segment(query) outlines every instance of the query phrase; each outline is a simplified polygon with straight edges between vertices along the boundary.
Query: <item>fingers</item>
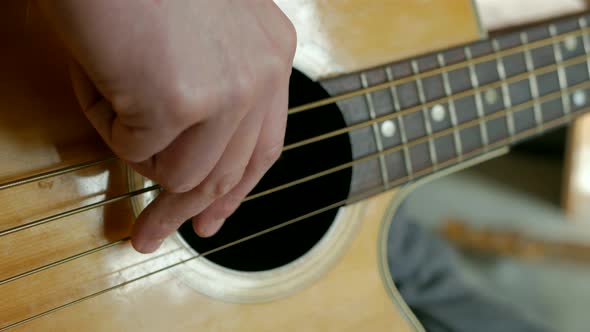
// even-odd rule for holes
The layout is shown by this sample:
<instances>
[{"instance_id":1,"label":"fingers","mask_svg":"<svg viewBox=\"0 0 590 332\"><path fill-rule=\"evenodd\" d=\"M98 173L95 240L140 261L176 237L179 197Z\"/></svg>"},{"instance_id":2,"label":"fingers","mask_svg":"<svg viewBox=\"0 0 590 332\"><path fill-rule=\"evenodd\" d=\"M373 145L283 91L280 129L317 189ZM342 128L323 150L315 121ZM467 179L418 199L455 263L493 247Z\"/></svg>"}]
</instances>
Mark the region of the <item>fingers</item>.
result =
<instances>
[{"instance_id":1,"label":"fingers","mask_svg":"<svg viewBox=\"0 0 590 332\"><path fill-rule=\"evenodd\" d=\"M206 177L204 181L195 188L187 192L181 193L163 192L145 209L139 217L133 231L132 242L135 248L141 252L148 253L157 250L162 240L178 229L180 225L201 212L216 200L224 196L239 183L255 148L260 131L264 114L261 110L249 113L231 139L221 158L211 173ZM209 143L216 141L202 136L203 141ZM198 159L193 167L201 167ZM189 140L186 149L191 148ZM198 127L190 130L199 131Z\"/></svg>"},{"instance_id":2,"label":"fingers","mask_svg":"<svg viewBox=\"0 0 590 332\"><path fill-rule=\"evenodd\" d=\"M111 141L111 129L112 123L116 115L111 106L99 93L92 82L85 73L85 72L77 62L70 62L70 73L73 89L79 103L84 113L90 122L95 128L101 137L107 142Z\"/></svg>"},{"instance_id":3,"label":"fingers","mask_svg":"<svg viewBox=\"0 0 590 332\"><path fill-rule=\"evenodd\" d=\"M143 175L158 182L165 190L176 193L187 192L202 183L219 161L240 122L236 120L232 121L222 118L216 118L201 124L195 125L183 133L169 146L152 159L142 163L135 164L134 168ZM258 131L253 134L257 135Z\"/></svg>"},{"instance_id":4,"label":"fingers","mask_svg":"<svg viewBox=\"0 0 590 332\"><path fill-rule=\"evenodd\" d=\"M282 151L287 119L288 97L288 89L283 89L277 96L271 105L271 109L266 114L258 142L251 159L247 167L243 178L239 184L231 191L226 195L216 201L204 211L193 219L193 227L196 233L203 237L209 237L217 233L222 226L226 218L235 212L243 200L253 189L279 157Z\"/></svg>"},{"instance_id":5,"label":"fingers","mask_svg":"<svg viewBox=\"0 0 590 332\"><path fill-rule=\"evenodd\" d=\"M114 111L113 106L100 93L84 69L77 62L71 62L70 67L70 74L73 88L78 101L85 115L99 134L116 155L127 161L143 162L164 149L177 137L182 127L171 125L169 119L153 119L144 115L148 114L157 114L151 117L164 112L144 112L138 109L135 117L133 112L128 112L124 115L119 115ZM117 102L120 108L133 108L134 106L124 101ZM124 123L134 123L134 125L128 125ZM152 126L155 122L158 126Z\"/></svg>"}]
</instances>

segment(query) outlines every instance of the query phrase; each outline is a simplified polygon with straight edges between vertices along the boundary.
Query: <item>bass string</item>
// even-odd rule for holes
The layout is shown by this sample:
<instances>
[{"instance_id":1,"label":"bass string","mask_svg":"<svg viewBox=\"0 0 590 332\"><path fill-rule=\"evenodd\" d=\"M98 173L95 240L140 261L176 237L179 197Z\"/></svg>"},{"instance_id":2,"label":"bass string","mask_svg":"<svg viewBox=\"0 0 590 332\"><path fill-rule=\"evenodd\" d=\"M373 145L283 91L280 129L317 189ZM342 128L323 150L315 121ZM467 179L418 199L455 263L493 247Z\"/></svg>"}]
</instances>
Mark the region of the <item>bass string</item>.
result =
<instances>
[{"instance_id":1,"label":"bass string","mask_svg":"<svg viewBox=\"0 0 590 332\"><path fill-rule=\"evenodd\" d=\"M519 74L501 81L490 83L474 88L460 92L454 95L433 100L426 103L405 109L395 113L389 114L373 119L365 121L307 139L287 145L283 149L284 152L318 142L356 130L364 128L374 124L388 120L392 120L400 117L410 115L441 103L447 102L470 96L473 96L479 93L528 78L531 75L541 75L562 67L580 64L588 59L588 55L582 55L570 59L536 69L532 71ZM113 161L118 160L116 156L111 156L104 159L86 162L79 164L66 167L3 183L0 183L0 190L4 190L53 177L59 176L89 168Z\"/></svg>"},{"instance_id":2,"label":"bass string","mask_svg":"<svg viewBox=\"0 0 590 332\"><path fill-rule=\"evenodd\" d=\"M390 148L359 158L355 160L309 176L254 194L245 198L243 203L258 198L325 176L335 173L354 166L358 164L397 152L403 149L408 148L440 138L456 131L478 126L489 121L522 111L536 104L561 99L563 95L564 91L557 91L523 103L486 115L482 117L467 121L457 126L438 131L438 132L417 138L404 144L400 144ZM576 90L590 88L590 80L570 87L566 91L571 92Z\"/></svg>"},{"instance_id":3,"label":"bass string","mask_svg":"<svg viewBox=\"0 0 590 332\"><path fill-rule=\"evenodd\" d=\"M407 77L403 79L385 83L380 85L358 90L351 93L345 94L300 106L289 110L289 114L294 114L326 105L337 102L341 100L406 83L412 80L423 78L459 68L464 64L475 64L499 58L499 57L513 54L522 50L535 48L550 44L567 38L585 34L588 30L588 27L579 31L568 33L518 47L499 52L442 68L429 71ZM0 190L6 189L52 177L57 176L102 164L117 159L116 157L110 157L106 159L85 163L64 168L56 171L52 171L2 184L0 184ZM84 256L102 250L126 240L122 239L111 244L83 253ZM118 198L116 201L128 198L129 194L138 195L144 193L145 189L156 190L157 188L148 188L124 195L121 195L126 197ZM567 122L567 119L552 120L558 125ZM487 147L488 149L492 146L507 140L506 138ZM106 200L103 205L113 203L113 200ZM551 126L551 122L543 124L546 128ZM521 135L528 136L528 133L524 132L517 135ZM133 282L133 280L119 286L120 287ZM71 260L80 258L76 256L72 256ZM426 105L421 105L419 109L426 107ZM97 207L93 205L86 208L94 208ZM236 243L224 246L225 247L235 245ZM180 262L175 265L183 264L186 262ZM47 266L43 269L47 269L53 266ZM152 275L162 271L155 271ZM347 204L348 201L337 207ZM222 250L219 248L214 250L217 251ZM189 259L191 260L199 257L199 256ZM2 328L0 331L3 331L7 328ZM145 275L142 279L150 275ZM427 140L430 138L422 138ZM439 163L438 167L442 167ZM248 239L238 242L240 243Z\"/></svg>"},{"instance_id":4,"label":"bass string","mask_svg":"<svg viewBox=\"0 0 590 332\"><path fill-rule=\"evenodd\" d=\"M581 29L545 38L541 40L499 51L486 55L438 68L411 75L406 77L387 82L381 83L370 87L359 89L338 95L291 108L289 114L295 114L335 103L343 100L389 88L396 87L403 84L460 69L464 69L474 65L493 60L498 60L503 57L515 54L523 51L536 49L545 46L551 45L556 42L563 42L569 38L582 36L585 37L586 33L590 31L590 27L582 28Z\"/></svg>"},{"instance_id":5,"label":"bass string","mask_svg":"<svg viewBox=\"0 0 590 332\"><path fill-rule=\"evenodd\" d=\"M102 159L80 163L75 165L69 166L55 170L52 170L45 172L3 183L0 184L0 191L28 184L39 181L58 176L67 174L108 163L119 159L114 156L109 156L109 157Z\"/></svg>"},{"instance_id":6,"label":"bass string","mask_svg":"<svg viewBox=\"0 0 590 332\"><path fill-rule=\"evenodd\" d=\"M443 73L492 60L497 60L502 57L516 53L526 49L530 50L548 45L552 43L564 41L568 38L580 36L590 31L590 27L575 31L566 33L542 40L497 52L484 56L465 61L402 78L332 97L299 106L289 109L289 114L295 114L365 94L399 86L412 81L426 78ZM461 92L455 95L436 100L386 116L354 125L285 146L283 151L285 151L309 144L367 126L377 122L386 120L409 114L434 105L481 92L485 89L493 88L512 81L517 76L520 80L528 73L524 73L499 82L496 82ZM114 155L104 159L83 163L63 168L0 184L0 190L2 190L77 171L112 161L117 159ZM533 70L531 74L538 75L550 67L554 69L559 65L563 66L582 57L588 57L583 55L567 61Z\"/></svg>"},{"instance_id":7,"label":"bass string","mask_svg":"<svg viewBox=\"0 0 590 332\"><path fill-rule=\"evenodd\" d=\"M588 55L581 55L564 61L560 61L554 64L541 67L530 72L521 73L501 81L489 83L478 87L466 90L447 97L440 98L393 113L385 115L336 130L294 143L285 146L283 151L286 151L301 147L318 142L356 130L360 129L388 120L392 120L415 113L420 112L424 109L452 101L456 101L462 98L467 97L474 96L479 93L492 89L499 88L505 85L527 79L532 75L539 76L554 71L561 67L563 68L583 63L588 60Z\"/></svg>"},{"instance_id":8,"label":"bass string","mask_svg":"<svg viewBox=\"0 0 590 332\"><path fill-rule=\"evenodd\" d=\"M481 125L482 123L524 110L536 104L542 103L562 98L563 94L582 89L590 88L590 81L586 81L572 86L566 89L557 91L531 100L476 119L465 122L458 126L448 128L426 136L417 138L404 144L401 144L357 159L305 177L274 187L258 193L249 195L242 202L244 203L259 198L335 173L365 162L399 151L403 149L412 147L461 130ZM0 231L0 237L8 235L70 216L108 205L149 192L162 189L158 184L137 190L95 203L87 205L46 217L18 226L6 230ZM440 163L436 166L441 167ZM485 148L489 148L488 144Z\"/></svg>"},{"instance_id":9,"label":"bass string","mask_svg":"<svg viewBox=\"0 0 590 332\"><path fill-rule=\"evenodd\" d=\"M0 237L9 235L35 227L43 225L48 223L54 221L78 214L121 201L149 192L161 189L159 185L156 185L144 188L107 199L94 203L86 205L45 217L15 227L0 231Z\"/></svg>"},{"instance_id":10,"label":"bass string","mask_svg":"<svg viewBox=\"0 0 590 332\"><path fill-rule=\"evenodd\" d=\"M330 205L277 225L268 229L250 235L200 254L197 254L169 265L134 278L113 286L66 303L22 320L0 328L0 332L3 332L30 322L34 320L51 314L74 305L142 280L177 267L199 258L207 257L209 255L269 233L331 210L336 209L388 190L384 187L368 191L350 198ZM543 129L548 130L560 126L570 121L565 118L559 118L550 121L543 124ZM539 127L533 127L518 134L511 138L517 140L525 138L539 131ZM506 138L488 146L487 148L493 150L501 147L510 142L510 138ZM463 158L470 158L478 155L485 150L482 148L463 155ZM438 168L445 163L445 167L463 161L464 159L455 158L454 160L439 164ZM422 176L430 174L434 167L417 172L418 176ZM390 182L387 187L391 189L403 183L398 180ZM406 182L417 179L415 174L413 178L406 177ZM590 108L585 108L580 112L587 112ZM68 260L69 261L83 257L81 256ZM96 250L91 253L95 253L102 250Z\"/></svg>"},{"instance_id":11,"label":"bass string","mask_svg":"<svg viewBox=\"0 0 590 332\"><path fill-rule=\"evenodd\" d=\"M111 242L105 244L88 250L48 264L30 270L7 278L3 280L0 280L0 286L13 282L28 276L42 272L51 268L57 267L66 263L88 256L94 253L96 253L124 243L130 240L130 237L127 237Z\"/></svg>"}]
</instances>

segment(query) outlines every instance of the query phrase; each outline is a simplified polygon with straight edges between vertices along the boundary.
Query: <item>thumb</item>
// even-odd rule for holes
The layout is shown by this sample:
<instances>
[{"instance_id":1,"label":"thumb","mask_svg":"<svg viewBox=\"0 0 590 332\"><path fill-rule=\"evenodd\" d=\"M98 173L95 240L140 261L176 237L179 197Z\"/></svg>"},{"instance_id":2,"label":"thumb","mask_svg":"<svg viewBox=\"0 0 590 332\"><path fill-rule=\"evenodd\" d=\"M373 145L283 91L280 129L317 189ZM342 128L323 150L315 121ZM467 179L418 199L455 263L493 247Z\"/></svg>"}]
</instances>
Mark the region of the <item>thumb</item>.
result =
<instances>
[{"instance_id":1,"label":"thumb","mask_svg":"<svg viewBox=\"0 0 590 332\"><path fill-rule=\"evenodd\" d=\"M73 89L79 104L83 112L96 130L109 147L113 148L112 133L113 121L117 117L111 105L99 92L82 67L76 62L70 62L70 73Z\"/></svg>"}]
</instances>

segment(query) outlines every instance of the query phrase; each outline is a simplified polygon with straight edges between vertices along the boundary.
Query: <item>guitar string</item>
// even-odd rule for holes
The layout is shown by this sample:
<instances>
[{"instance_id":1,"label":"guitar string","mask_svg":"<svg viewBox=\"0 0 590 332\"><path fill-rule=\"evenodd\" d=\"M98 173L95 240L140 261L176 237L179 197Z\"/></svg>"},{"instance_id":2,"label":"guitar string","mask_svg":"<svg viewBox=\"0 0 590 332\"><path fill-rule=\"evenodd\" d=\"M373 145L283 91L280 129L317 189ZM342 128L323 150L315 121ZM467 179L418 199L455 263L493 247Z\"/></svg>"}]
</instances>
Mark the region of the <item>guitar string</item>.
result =
<instances>
[{"instance_id":1,"label":"guitar string","mask_svg":"<svg viewBox=\"0 0 590 332\"><path fill-rule=\"evenodd\" d=\"M0 231L0 237L9 235L28 229L46 224L50 222L78 214L101 207L131 198L145 193L157 190L161 187L157 185L152 186L133 191L94 203L86 205L73 209L61 212L56 214L41 218L31 222Z\"/></svg>"},{"instance_id":2,"label":"guitar string","mask_svg":"<svg viewBox=\"0 0 590 332\"><path fill-rule=\"evenodd\" d=\"M111 242L105 244L88 250L68 257L37 268L32 269L28 271L12 276L0 281L0 286L4 285L22 278L47 270L51 268L56 267L75 260L110 248L126 242L132 238L126 237L119 240Z\"/></svg>"},{"instance_id":3,"label":"guitar string","mask_svg":"<svg viewBox=\"0 0 590 332\"><path fill-rule=\"evenodd\" d=\"M391 81L328 98L295 107L289 110L290 115L317 108L343 100L370 93L398 86L419 79L423 79L454 70L467 68L469 66L501 58L527 49L532 50L557 42L561 42L573 37L584 36L586 32L590 32L590 27L554 36L524 45L518 46L458 63L412 75ZM11 188L23 184L29 183L95 166L103 162L108 162L117 158L113 156L102 160L71 166L26 178L6 183L0 184L0 190ZM301 144L296 143L291 146L286 146L287 150Z\"/></svg>"},{"instance_id":4,"label":"guitar string","mask_svg":"<svg viewBox=\"0 0 590 332\"><path fill-rule=\"evenodd\" d=\"M590 32L590 26L573 31L545 38L545 39L503 50L469 60L458 62L458 63L412 75L392 81L386 82L369 87L360 89L309 103L289 109L289 115L294 114L328 105L343 100L394 87L407 83L435 76L440 74L447 73L454 70L467 68L468 66L475 65L488 61L492 61L527 50L531 51L542 47L552 45L556 42L563 42L570 38L574 37L585 36L587 32Z\"/></svg>"},{"instance_id":5,"label":"guitar string","mask_svg":"<svg viewBox=\"0 0 590 332\"><path fill-rule=\"evenodd\" d=\"M450 96L440 98L393 113L385 115L336 130L294 143L285 146L283 151L287 151L293 149L301 147L340 135L355 130L367 127L376 123L382 122L387 120L391 120L414 113L420 112L425 108L429 108L441 104L447 103L452 100L455 101L462 98L472 96L493 89L499 88L504 85L527 79L532 75L539 76L556 70L562 67L573 66L588 61L588 55L581 55L575 57L536 69L532 72L526 72L512 76L504 80L490 83L454 94Z\"/></svg>"},{"instance_id":6,"label":"guitar string","mask_svg":"<svg viewBox=\"0 0 590 332\"><path fill-rule=\"evenodd\" d=\"M117 285L106 288L102 290L79 298L22 320L0 328L0 332L4 332L16 327L23 325L37 319L51 314L74 305L99 296L166 271L182 265L199 258L205 257L212 254L277 230L307 219L311 217L346 205L373 195L385 190L380 188L376 193L369 193L376 190L367 191L361 195L353 197L354 200L348 199L341 201L277 225L273 227L229 243L200 254L195 255L137 277L128 280ZM566 118L562 117L547 122L543 124L545 131L549 130L562 125L570 121ZM538 125L515 135L512 139L517 140L522 139L539 132ZM510 138L505 138L489 145L488 149L493 150L501 147L511 142ZM481 148L462 155L468 158L475 157L485 150ZM463 161L458 158L453 159L439 164L439 167L446 164L450 165ZM431 167L415 173L426 175L432 171L435 167ZM400 180L395 180L390 183L390 189L399 185ZM590 106L578 111L579 114L590 111Z\"/></svg>"},{"instance_id":7,"label":"guitar string","mask_svg":"<svg viewBox=\"0 0 590 332\"><path fill-rule=\"evenodd\" d=\"M47 269L70 261L74 259L83 257L101 250L99 249L93 249L93 250L69 257L61 261L56 262L4 280L0 281L0 286L7 283ZM533 105L529 102L528 103L520 104L503 112L493 113L481 119L484 121L489 121L505 115L512 114L523 110ZM559 91L550 95L546 95L535 102L543 103L552 100L556 100L561 97ZM433 138L441 137L451 133L455 128L450 128L434 134ZM462 124L462 126L470 127L477 126L479 123L478 118ZM115 244L128 240L128 237L103 246L106 249ZM405 182L409 177L400 179L401 183L390 183L387 185L398 185ZM392 152L384 151L373 157L376 158L383 154L388 154ZM585 87L590 87L590 82L583 83ZM285 188L275 188L275 191L281 190ZM438 164L437 167L445 167L444 165ZM145 188L148 190L152 190L151 186L150 188ZM401 150L401 148L396 148L396 150ZM456 161L451 160L451 164ZM256 197L252 197L251 199L258 198ZM421 143L413 143L417 145ZM574 88L580 88L579 86ZM265 194L271 194L271 192Z\"/></svg>"},{"instance_id":8,"label":"guitar string","mask_svg":"<svg viewBox=\"0 0 590 332\"><path fill-rule=\"evenodd\" d=\"M52 176L56 176L75 171L85 168L95 166L100 164L104 162L110 161L116 159L115 156L107 159L93 162L86 163L66 168L60 171L51 173L49 172L23 179L14 181L10 183L4 185L0 185L0 190L9 188L23 184L38 181ZM292 113L300 112L307 109L299 109ZM395 84L404 84L396 80ZM88 254L95 252L95 250L91 250ZM566 119L557 119L561 122ZM532 47L532 44L529 44L528 47ZM500 56L499 54L495 54L496 57ZM309 109L313 108L308 105ZM444 69L449 70L448 67ZM332 102L338 101L337 99ZM482 61L487 61L485 60L479 60ZM414 76L419 76L418 74ZM359 93L360 95L364 93ZM318 105L314 107L319 107ZM124 241L123 239L119 241ZM544 124L548 125L549 123ZM480 59L482 58L477 58ZM305 106L307 105L302 105ZM422 106L425 107L427 106ZM498 143L493 143L496 144Z\"/></svg>"},{"instance_id":9,"label":"guitar string","mask_svg":"<svg viewBox=\"0 0 590 332\"><path fill-rule=\"evenodd\" d=\"M363 157L311 175L293 181L279 186L274 187L256 194L249 195L242 201L243 203L301 184L347 169L354 166L401 150L405 148L410 148L416 145L424 143L457 131L479 125L488 121L520 111L537 104L560 98L565 94L590 87L590 81L586 81L572 86L565 89L556 91L533 99L476 119L465 122L460 125L445 129L430 135L424 136L403 144L378 152ZM100 207L112 204L119 201L130 198L149 192L161 189L160 185L155 185L149 187L137 190L98 202L42 218L25 224L1 231L0 236L1 237L38 226L60 219Z\"/></svg>"},{"instance_id":10,"label":"guitar string","mask_svg":"<svg viewBox=\"0 0 590 332\"><path fill-rule=\"evenodd\" d=\"M526 72L511 77L499 82L494 82L471 89L446 97L441 98L394 113L385 115L377 118L362 122L294 143L287 145L283 148L283 152L318 142L381 122L412 114L433 106L462 98L475 95L479 93L528 78L532 73ZM117 160L116 156L112 156L107 158L83 163L58 169L0 184L0 191L27 184L89 168L113 161ZM533 75L541 75L552 71L560 67L576 65L588 60L586 55L582 55L558 63L549 65L536 69Z\"/></svg>"},{"instance_id":11,"label":"guitar string","mask_svg":"<svg viewBox=\"0 0 590 332\"><path fill-rule=\"evenodd\" d=\"M439 138L457 131L477 126L492 120L514 113L521 111L536 104L540 104L554 100L561 99L565 92L560 90L511 107L471 120L465 122L458 126L448 128L429 135L424 136L400 145L386 149L380 152L371 154L348 163L337 166L322 172L316 173L307 177L293 181L283 185L275 187L259 193L248 196L243 202L262 197L291 187L306 182L334 173L353 166L360 163L379 158L381 156L386 156L392 153L397 152L405 148L409 148ZM590 88L590 80L571 87L569 92Z\"/></svg>"},{"instance_id":12,"label":"guitar string","mask_svg":"<svg viewBox=\"0 0 590 332\"><path fill-rule=\"evenodd\" d=\"M118 159L114 155L106 158L92 161L85 162L71 166L45 172L3 183L0 184L0 191L27 184L70 173L97 166L114 161Z\"/></svg>"}]
</instances>

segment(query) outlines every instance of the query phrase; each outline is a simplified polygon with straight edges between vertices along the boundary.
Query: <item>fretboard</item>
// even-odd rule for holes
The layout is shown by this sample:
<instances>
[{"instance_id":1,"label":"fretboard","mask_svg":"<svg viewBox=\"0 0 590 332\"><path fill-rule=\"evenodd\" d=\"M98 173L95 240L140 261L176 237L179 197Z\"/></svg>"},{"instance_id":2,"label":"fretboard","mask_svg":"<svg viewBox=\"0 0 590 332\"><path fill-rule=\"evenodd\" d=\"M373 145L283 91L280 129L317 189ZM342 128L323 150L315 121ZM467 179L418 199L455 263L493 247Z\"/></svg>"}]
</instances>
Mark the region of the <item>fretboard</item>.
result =
<instances>
[{"instance_id":1,"label":"fretboard","mask_svg":"<svg viewBox=\"0 0 590 332\"><path fill-rule=\"evenodd\" d=\"M388 189L448 167L462 163L493 150L511 145L567 123L590 107L590 66L587 55L590 51L589 16L583 15L491 38L487 40L325 81L323 85L330 91L349 95L338 102L349 125L356 129L349 131L355 156L361 166L356 165L356 172L362 172L353 185L353 194L377 188Z\"/></svg>"}]
</instances>

